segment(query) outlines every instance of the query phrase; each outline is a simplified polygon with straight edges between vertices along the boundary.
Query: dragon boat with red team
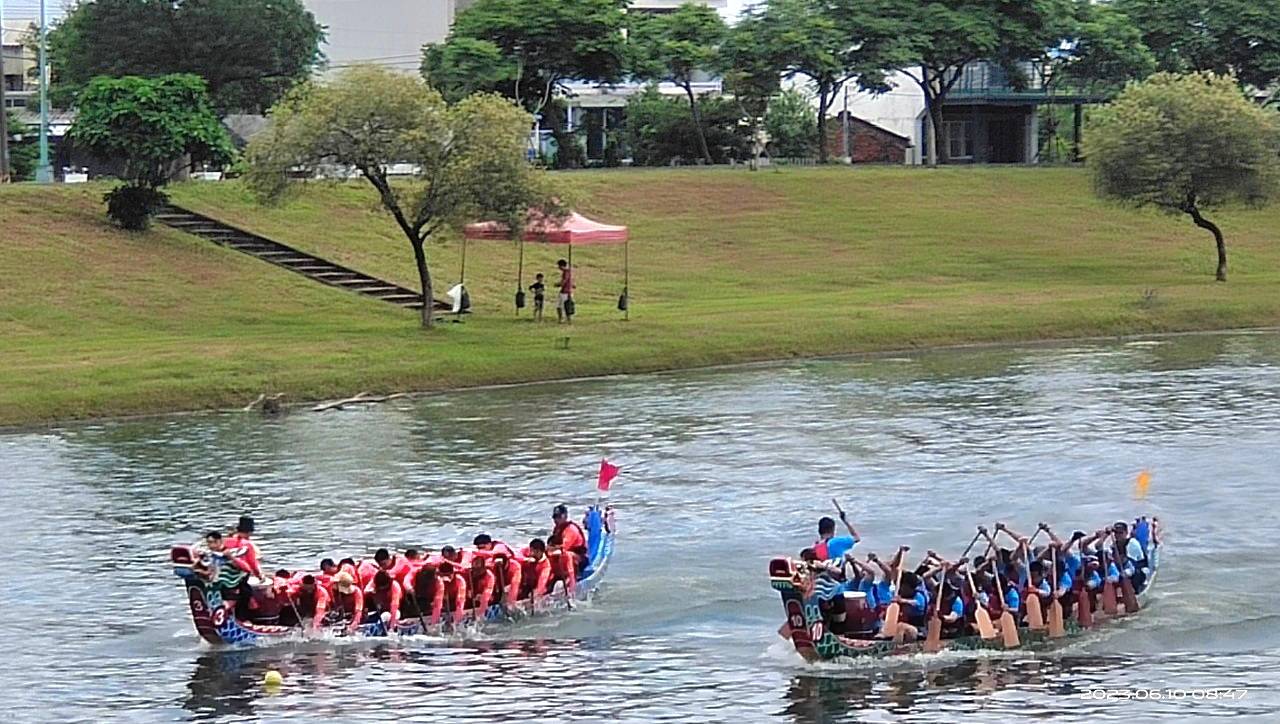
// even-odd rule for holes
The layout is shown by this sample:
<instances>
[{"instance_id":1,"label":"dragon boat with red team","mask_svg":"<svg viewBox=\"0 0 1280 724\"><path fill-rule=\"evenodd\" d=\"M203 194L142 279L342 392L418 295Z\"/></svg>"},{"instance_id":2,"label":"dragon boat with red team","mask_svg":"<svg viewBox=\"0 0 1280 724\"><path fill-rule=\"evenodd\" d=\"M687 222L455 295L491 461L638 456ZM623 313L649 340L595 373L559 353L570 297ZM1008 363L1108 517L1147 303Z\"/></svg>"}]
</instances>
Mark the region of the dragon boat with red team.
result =
<instances>
[{"instance_id":1,"label":"dragon boat with red team","mask_svg":"<svg viewBox=\"0 0 1280 724\"><path fill-rule=\"evenodd\" d=\"M174 574L183 581L193 622L200 637L211 644L244 647L305 638L306 621L293 625L274 625L239 619L230 596L230 586L216 576L212 579L198 572L200 556L193 546L180 545L172 547L170 554ZM483 610L465 609L459 617L456 611L450 611L448 626L455 630L470 629L573 609L575 602L589 600L600 585L613 553L615 536L613 507L602 509L590 507L582 521L587 540L585 562L571 593L559 586L537 600L523 598L508 607L499 602L492 603ZM425 629L426 621L421 615L403 616L392 632L386 616L352 627L347 623L323 624L318 631L324 636L344 636L353 633L358 636L381 637L392 635L409 636L432 632Z\"/></svg>"}]
</instances>

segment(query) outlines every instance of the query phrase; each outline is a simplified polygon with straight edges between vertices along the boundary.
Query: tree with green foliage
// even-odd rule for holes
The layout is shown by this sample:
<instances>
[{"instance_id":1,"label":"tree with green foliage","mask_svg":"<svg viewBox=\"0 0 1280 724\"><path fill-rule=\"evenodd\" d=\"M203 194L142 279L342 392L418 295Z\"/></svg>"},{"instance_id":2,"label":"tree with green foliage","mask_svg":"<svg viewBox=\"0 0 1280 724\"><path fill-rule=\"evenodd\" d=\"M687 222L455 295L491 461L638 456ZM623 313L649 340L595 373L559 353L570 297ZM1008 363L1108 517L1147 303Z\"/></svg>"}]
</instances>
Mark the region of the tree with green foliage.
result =
<instances>
[{"instance_id":1,"label":"tree with green foliage","mask_svg":"<svg viewBox=\"0 0 1280 724\"><path fill-rule=\"evenodd\" d=\"M124 161L123 184L105 195L109 216L127 230L145 229L152 215L167 200L160 188L168 182L176 164L184 161L221 163L230 160L233 150L231 139L211 107L203 79L189 74L175 74L149 78L129 76L119 78L98 77L90 81L78 97L78 114L69 134L75 143L99 158Z\"/></svg>"},{"instance_id":2,"label":"tree with green foliage","mask_svg":"<svg viewBox=\"0 0 1280 724\"><path fill-rule=\"evenodd\" d=\"M38 146L34 130L19 120L17 114L10 109L7 113L7 123L10 180L15 182L33 179L38 157Z\"/></svg>"},{"instance_id":3,"label":"tree with green foliage","mask_svg":"<svg viewBox=\"0 0 1280 724\"><path fill-rule=\"evenodd\" d=\"M1025 80L1017 64L1041 56L1045 48L1058 43L1060 25L1054 22L1070 13L1069 0L941 0L924 3L913 0L880 0L880 11L900 23L906 40L910 45L910 62L895 67L920 86L924 96L926 111L927 161L932 166L939 162L938 130L941 126L943 103L970 64L983 61L1001 65L1014 81Z\"/></svg>"},{"instance_id":4,"label":"tree with green foliage","mask_svg":"<svg viewBox=\"0 0 1280 724\"><path fill-rule=\"evenodd\" d=\"M322 28L300 0L87 0L75 4L65 18L49 32L50 57L57 94L68 101L94 77L135 75L147 77L179 73L193 74L205 79L215 108L222 112L259 112L266 109L294 84L308 76L321 58Z\"/></svg>"},{"instance_id":5,"label":"tree with green foliage","mask_svg":"<svg viewBox=\"0 0 1280 724\"><path fill-rule=\"evenodd\" d=\"M752 171L756 168L759 155L764 149L762 129L771 101L780 91L781 69L771 53L765 40L768 30L761 12L749 7L729 30L720 49L723 86L727 96L733 99L739 109L739 114L746 127L746 134L750 141Z\"/></svg>"},{"instance_id":6,"label":"tree with green foliage","mask_svg":"<svg viewBox=\"0 0 1280 724\"><path fill-rule=\"evenodd\" d=\"M1045 47L1041 56L1028 59L1042 91L1051 96L1062 93L1109 97L1119 92L1128 82L1145 78L1155 71L1155 58L1142 40L1139 30L1125 15L1109 4L1099 4L1089 0L1070 0L1065 12L1050 18L1048 31L1060 41ZM1052 104L1039 108L1041 143L1037 158L1056 162L1061 148L1057 129L1074 111ZM1066 157L1078 159L1079 148L1075 145Z\"/></svg>"},{"instance_id":7,"label":"tree with green foliage","mask_svg":"<svg viewBox=\"0 0 1280 724\"><path fill-rule=\"evenodd\" d=\"M1241 82L1264 90L1280 82L1280 0L1116 0L1115 7L1125 13L1140 29L1144 42L1154 53L1161 70L1175 72L1206 70L1222 74L1231 73Z\"/></svg>"},{"instance_id":8,"label":"tree with green foliage","mask_svg":"<svg viewBox=\"0 0 1280 724\"><path fill-rule=\"evenodd\" d=\"M1272 201L1280 183L1280 116L1249 101L1242 93L1235 78L1206 71L1187 74L1158 73L1141 83L1130 85L1114 101L1095 113L1086 139L1087 157L1099 193L1103 196L1172 213L1187 214L1195 224L1213 235L1217 251L1216 280L1226 282L1227 258L1224 236L1217 225L1204 217L1201 211L1234 202L1259 205Z\"/></svg>"},{"instance_id":9,"label":"tree with green foliage","mask_svg":"<svg viewBox=\"0 0 1280 724\"><path fill-rule=\"evenodd\" d=\"M1096 3L1091 0L1074 0L1071 14L1062 17L1054 32L1062 41L1049 49L1042 61L1042 82L1047 90L1066 88L1088 93L1116 93L1131 81L1144 79L1157 70L1155 56L1144 43L1141 32L1131 19L1113 5Z\"/></svg>"},{"instance_id":10,"label":"tree with green foliage","mask_svg":"<svg viewBox=\"0 0 1280 724\"><path fill-rule=\"evenodd\" d=\"M719 50L727 35L727 27L717 11L701 3L686 2L669 14L631 14L632 22L628 35L632 53L632 76L641 79L673 82L685 91L702 158L707 164L713 161L703 130L698 99L693 87L698 73L716 70L720 63Z\"/></svg>"},{"instance_id":11,"label":"tree with green foliage","mask_svg":"<svg viewBox=\"0 0 1280 724\"><path fill-rule=\"evenodd\" d=\"M271 109L271 127L254 138L246 149L246 183L263 201L284 197L296 169L341 175L353 169L377 191L382 207L391 215L412 248L422 290L422 326L431 327L433 319L433 284L424 244L447 229L483 219L499 219L519 231L530 208L559 214L547 177L526 163L525 151L531 119L528 113L495 94L478 94L448 105L439 92L416 78L378 67L357 65L328 82L303 84ZM390 182L387 166L400 163L411 164L417 169L411 181Z\"/></svg>"},{"instance_id":12,"label":"tree with green foliage","mask_svg":"<svg viewBox=\"0 0 1280 724\"><path fill-rule=\"evenodd\" d=\"M686 162L702 158L698 137L705 138L711 154L711 163L725 163L750 157L750 142L745 127L740 124L740 112L733 100L722 96L704 98L700 114L701 134L695 131L692 118L684 102L664 95L655 87L651 87L631 97L626 108L626 139L634 164L642 166L662 166L678 160Z\"/></svg>"},{"instance_id":13,"label":"tree with green foliage","mask_svg":"<svg viewBox=\"0 0 1280 724\"><path fill-rule=\"evenodd\" d=\"M770 140L771 155L786 158L809 157L814 151L816 137L811 103L803 93L795 90L788 90L781 93L771 101L764 121L764 125Z\"/></svg>"},{"instance_id":14,"label":"tree with green foliage","mask_svg":"<svg viewBox=\"0 0 1280 724\"><path fill-rule=\"evenodd\" d=\"M911 56L912 46L905 42L907 29L899 19L883 11L878 0L768 0L762 12L764 46L786 78L806 78L813 91L816 101L817 152L820 162L826 163L828 156L825 140L828 114L847 83L854 82L864 90L879 92L888 91L885 79L885 70L904 64Z\"/></svg>"},{"instance_id":15,"label":"tree with green foliage","mask_svg":"<svg viewBox=\"0 0 1280 724\"><path fill-rule=\"evenodd\" d=\"M630 0L480 0L458 14L446 42L425 47L421 71L428 82L450 100L458 100L476 92L493 92L504 95L535 115L543 114L560 147L577 142L566 130L561 106L553 101L558 92L564 92L568 81L615 82L622 78L625 57L624 10ZM569 154L557 154L557 165L563 165Z\"/></svg>"}]
</instances>

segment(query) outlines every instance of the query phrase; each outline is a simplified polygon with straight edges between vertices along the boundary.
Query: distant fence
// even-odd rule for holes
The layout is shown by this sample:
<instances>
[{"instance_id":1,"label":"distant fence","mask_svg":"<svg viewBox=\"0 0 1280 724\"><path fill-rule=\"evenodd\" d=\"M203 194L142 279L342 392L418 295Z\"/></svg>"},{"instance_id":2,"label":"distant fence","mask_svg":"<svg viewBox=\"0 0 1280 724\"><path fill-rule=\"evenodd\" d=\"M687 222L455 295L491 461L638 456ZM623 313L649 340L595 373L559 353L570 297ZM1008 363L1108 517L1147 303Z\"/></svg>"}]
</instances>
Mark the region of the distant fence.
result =
<instances>
[{"instance_id":1,"label":"distant fence","mask_svg":"<svg viewBox=\"0 0 1280 724\"><path fill-rule=\"evenodd\" d=\"M784 166L815 166L820 163L816 157L768 157L769 164Z\"/></svg>"}]
</instances>

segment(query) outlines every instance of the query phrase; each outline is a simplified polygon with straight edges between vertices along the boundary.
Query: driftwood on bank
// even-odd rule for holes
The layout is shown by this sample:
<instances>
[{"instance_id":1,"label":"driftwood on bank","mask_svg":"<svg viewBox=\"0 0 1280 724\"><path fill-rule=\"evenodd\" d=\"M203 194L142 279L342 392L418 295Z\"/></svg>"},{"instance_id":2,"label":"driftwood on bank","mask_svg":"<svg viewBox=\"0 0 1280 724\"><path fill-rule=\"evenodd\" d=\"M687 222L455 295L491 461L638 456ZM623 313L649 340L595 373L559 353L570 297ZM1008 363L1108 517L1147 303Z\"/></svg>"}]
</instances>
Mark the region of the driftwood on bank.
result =
<instances>
[{"instance_id":1,"label":"driftwood on bank","mask_svg":"<svg viewBox=\"0 0 1280 724\"><path fill-rule=\"evenodd\" d=\"M260 406L263 414L275 414L281 412L281 407L280 400L285 396L284 393L279 393L269 396L262 392L257 398L242 409L243 412L249 412Z\"/></svg>"},{"instance_id":2,"label":"driftwood on bank","mask_svg":"<svg viewBox=\"0 0 1280 724\"><path fill-rule=\"evenodd\" d=\"M341 409L346 405L379 403L407 396L407 393L397 393L386 395L376 396L366 392L362 392L352 397L320 404L312 408L312 412L320 412L335 409Z\"/></svg>"}]
</instances>

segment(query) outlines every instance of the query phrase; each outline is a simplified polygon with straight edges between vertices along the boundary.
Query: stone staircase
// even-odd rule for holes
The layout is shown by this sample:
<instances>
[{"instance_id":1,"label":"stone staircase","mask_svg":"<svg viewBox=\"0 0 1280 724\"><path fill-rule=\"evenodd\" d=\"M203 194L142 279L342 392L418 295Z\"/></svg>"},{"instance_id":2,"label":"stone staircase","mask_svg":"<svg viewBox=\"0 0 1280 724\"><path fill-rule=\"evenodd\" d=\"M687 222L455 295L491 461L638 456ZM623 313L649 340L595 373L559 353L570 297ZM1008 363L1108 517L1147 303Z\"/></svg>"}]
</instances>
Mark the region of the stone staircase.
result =
<instances>
[{"instance_id":1,"label":"stone staircase","mask_svg":"<svg viewBox=\"0 0 1280 724\"><path fill-rule=\"evenodd\" d=\"M422 308L421 293L361 273L261 236L236 228L211 218L173 205L167 205L156 214L155 220L170 227L199 236L212 242L247 254L305 276L321 283L379 299L404 308L418 310ZM435 299L435 309L448 311L452 308L448 302Z\"/></svg>"}]
</instances>

